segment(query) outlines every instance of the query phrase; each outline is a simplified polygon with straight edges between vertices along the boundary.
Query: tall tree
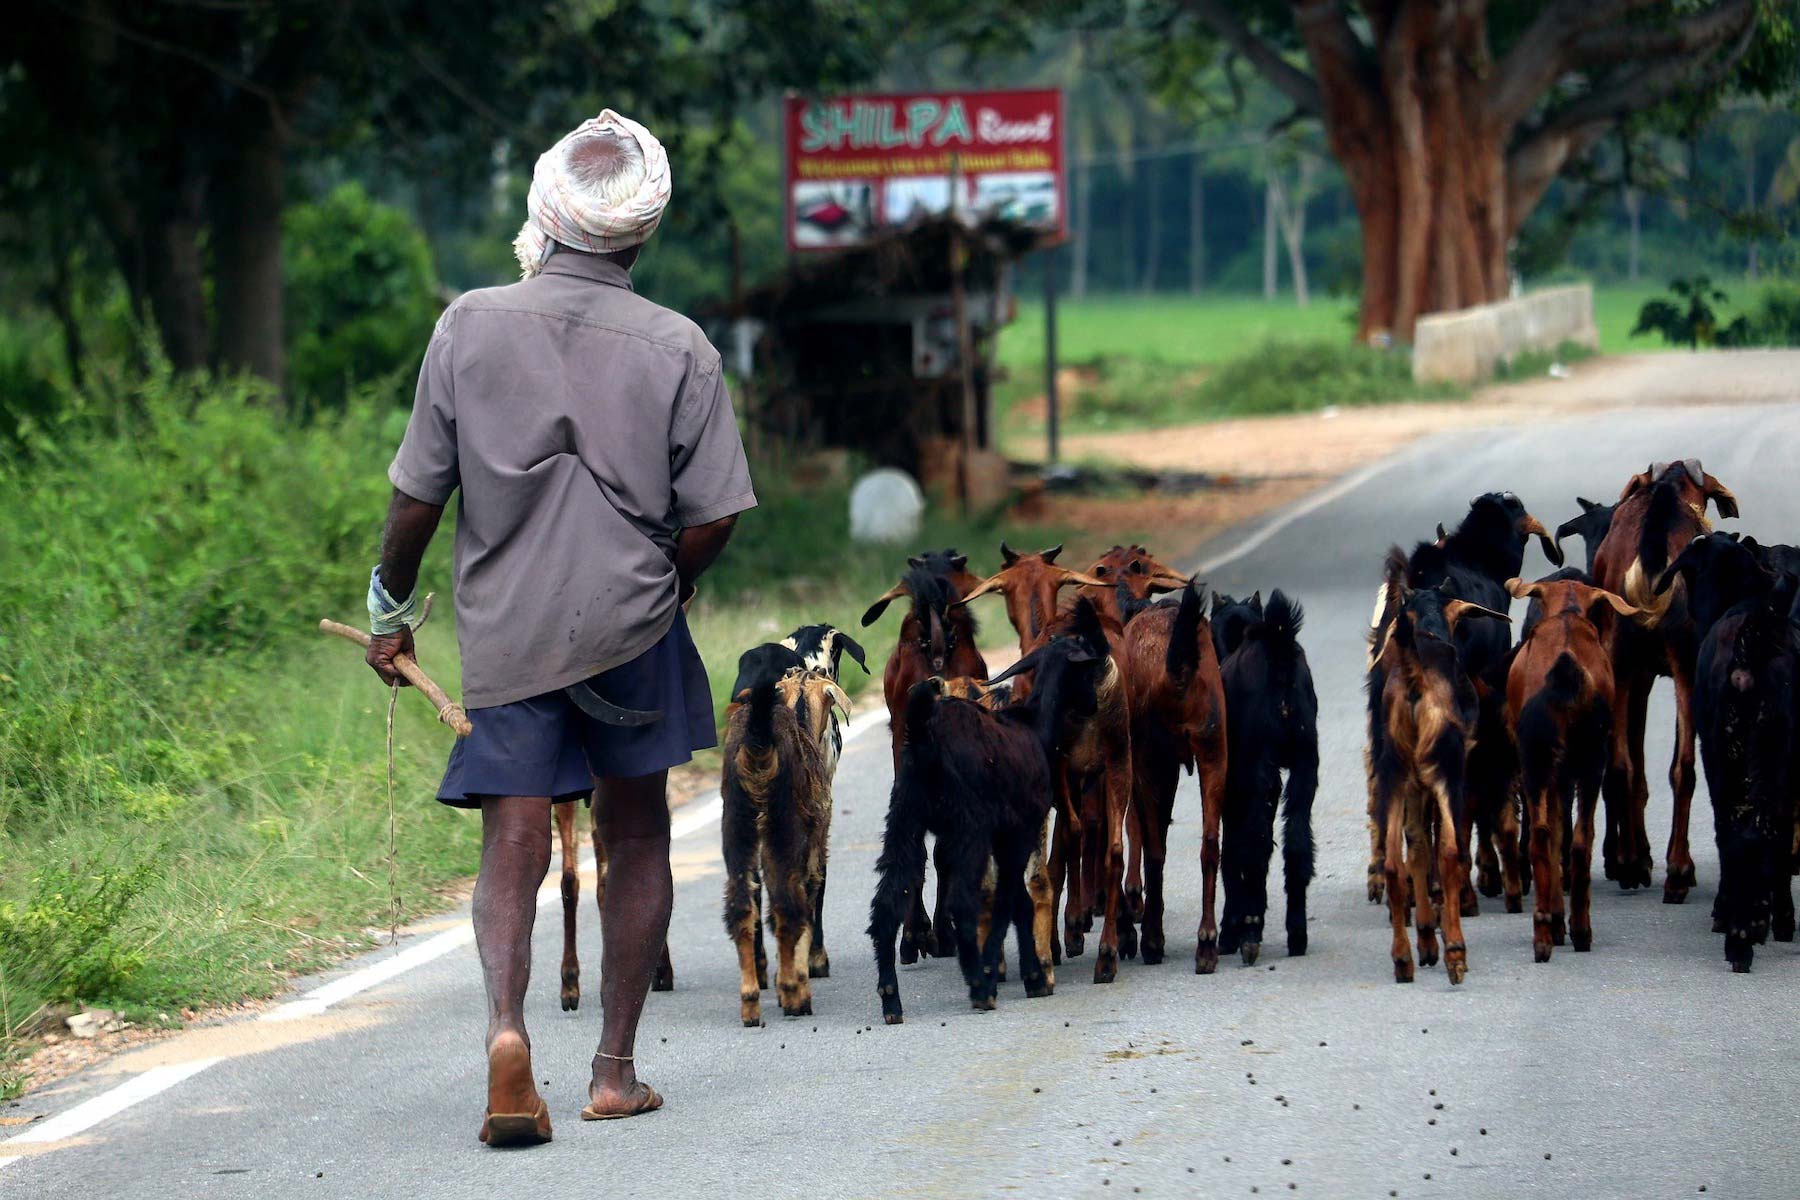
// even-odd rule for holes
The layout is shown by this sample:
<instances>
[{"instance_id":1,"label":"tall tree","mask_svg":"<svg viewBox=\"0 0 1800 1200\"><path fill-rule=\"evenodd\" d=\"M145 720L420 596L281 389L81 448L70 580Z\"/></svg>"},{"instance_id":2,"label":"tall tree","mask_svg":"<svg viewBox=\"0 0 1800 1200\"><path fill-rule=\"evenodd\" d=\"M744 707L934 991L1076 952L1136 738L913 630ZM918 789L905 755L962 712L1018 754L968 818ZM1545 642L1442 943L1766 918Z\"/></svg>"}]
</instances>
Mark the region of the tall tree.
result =
<instances>
[{"instance_id":1,"label":"tall tree","mask_svg":"<svg viewBox=\"0 0 1800 1200\"><path fill-rule=\"evenodd\" d=\"M874 73L904 11L879 5L867 10L824 0L615 0L520 6L461 0L25 0L0 43L0 100L35 106L44 120L6 123L7 129L42 128L46 136L0 145L9 160L60 160L106 237L135 308L157 331L174 366L251 372L279 383L284 375L281 222L287 176L298 157L370 141L444 188L485 186L497 144L515 165L525 165L579 118L611 105L649 120L678 144L685 127L728 131L743 100L776 86L829 87ZM697 205L708 203L704 174L684 193Z\"/></svg>"},{"instance_id":2,"label":"tall tree","mask_svg":"<svg viewBox=\"0 0 1800 1200\"><path fill-rule=\"evenodd\" d=\"M1407 341L1420 314L1499 299L1508 292L1508 245L1550 186L1628 117L1691 118L1735 90L1767 95L1795 86L1800 34L1786 0L1362 0L1147 0L1143 3L1093 5L1082 19L1134 29L1121 45L1158 63L1151 76L1177 92L1217 55L1247 64L1283 95L1299 118L1320 120L1356 201L1363 241L1362 338L1386 331Z\"/></svg>"}]
</instances>

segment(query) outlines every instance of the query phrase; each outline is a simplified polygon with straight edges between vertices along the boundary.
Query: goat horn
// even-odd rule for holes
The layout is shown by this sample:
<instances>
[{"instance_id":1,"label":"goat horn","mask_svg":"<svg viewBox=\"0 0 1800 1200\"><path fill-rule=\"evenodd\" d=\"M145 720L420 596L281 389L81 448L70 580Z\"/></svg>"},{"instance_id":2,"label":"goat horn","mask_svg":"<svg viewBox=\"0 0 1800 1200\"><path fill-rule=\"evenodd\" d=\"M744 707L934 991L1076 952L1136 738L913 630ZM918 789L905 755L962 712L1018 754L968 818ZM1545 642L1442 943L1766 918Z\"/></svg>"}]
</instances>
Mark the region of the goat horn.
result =
<instances>
[{"instance_id":1,"label":"goat horn","mask_svg":"<svg viewBox=\"0 0 1800 1200\"><path fill-rule=\"evenodd\" d=\"M1057 587L1059 588L1073 584L1077 585L1098 587L1104 589L1110 586L1107 581L1085 573L1064 569L1062 575L1058 578Z\"/></svg>"},{"instance_id":2,"label":"goat horn","mask_svg":"<svg viewBox=\"0 0 1800 1200\"><path fill-rule=\"evenodd\" d=\"M1509 615L1471 602L1460 600L1452 600L1444 605L1445 616L1448 622L1453 625L1463 617L1470 615L1495 619L1508 623L1512 622Z\"/></svg>"},{"instance_id":3,"label":"goat horn","mask_svg":"<svg viewBox=\"0 0 1800 1200\"><path fill-rule=\"evenodd\" d=\"M1166 567L1159 565L1150 575L1149 585L1152 589L1163 590L1181 590L1189 583L1190 577Z\"/></svg>"},{"instance_id":4,"label":"goat horn","mask_svg":"<svg viewBox=\"0 0 1800 1200\"><path fill-rule=\"evenodd\" d=\"M852 712L851 700L836 682L826 680L824 684L825 690L833 702L848 718Z\"/></svg>"},{"instance_id":5,"label":"goat horn","mask_svg":"<svg viewBox=\"0 0 1800 1200\"><path fill-rule=\"evenodd\" d=\"M1528 599L1538 594L1538 584L1527 584L1522 578L1515 577L1510 579L1506 582L1505 587L1509 594L1517 599Z\"/></svg>"}]
</instances>

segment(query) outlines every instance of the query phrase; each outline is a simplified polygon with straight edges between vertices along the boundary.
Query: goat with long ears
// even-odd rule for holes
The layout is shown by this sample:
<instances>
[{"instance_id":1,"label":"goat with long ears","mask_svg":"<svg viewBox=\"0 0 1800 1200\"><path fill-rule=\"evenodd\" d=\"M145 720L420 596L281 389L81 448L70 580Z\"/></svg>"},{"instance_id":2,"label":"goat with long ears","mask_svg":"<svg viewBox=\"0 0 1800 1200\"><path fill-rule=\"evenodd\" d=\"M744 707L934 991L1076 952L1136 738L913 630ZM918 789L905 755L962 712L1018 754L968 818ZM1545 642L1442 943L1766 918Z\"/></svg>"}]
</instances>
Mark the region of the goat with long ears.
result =
<instances>
[{"instance_id":1,"label":"goat with long ears","mask_svg":"<svg viewBox=\"0 0 1800 1200\"><path fill-rule=\"evenodd\" d=\"M965 605L980 597L997 592L1003 596L1009 619L1019 635L1021 652L1027 653L1048 639L1059 611L1058 594L1065 587L1079 585L1106 589L1110 583L1093 575L1055 565L1055 560L1063 548L1061 544L1036 553L1022 554L1013 550L1003 541L1001 545L1002 569L962 596L960 603Z\"/></svg>"},{"instance_id":2,"label":"goat with long ears","mask_svg":"<svg viewBox=\"0 0 1800 1200\"><path fill-rule=\"evenodd\" d=\"M1705 510L1712 503L1722 518L1738 516L1738 499L1693 458L1656 464L1627 480L1594 560L1594 583L1623 597L1643 614L1631 625L1621 627L1612 644L1614 685L1612 754L1603 789L1606 829L1602 844L1605 874L1627 890L1652 883L1652 857L1645 818L1649 795L1643 748L1649 696L1656 678L1666 675L1674 681L1677 717L1675 753L1668 773L1674 800L1663 895L1664 903L1682 903L1697 880L1689 844L1689 823L1697 766L1692 700L1698 643L1705 630L1693 619L1686 585L1657 588L1668 564L1677 561L1690 542L1712 531Z\"/></svg>"}]
</instances>

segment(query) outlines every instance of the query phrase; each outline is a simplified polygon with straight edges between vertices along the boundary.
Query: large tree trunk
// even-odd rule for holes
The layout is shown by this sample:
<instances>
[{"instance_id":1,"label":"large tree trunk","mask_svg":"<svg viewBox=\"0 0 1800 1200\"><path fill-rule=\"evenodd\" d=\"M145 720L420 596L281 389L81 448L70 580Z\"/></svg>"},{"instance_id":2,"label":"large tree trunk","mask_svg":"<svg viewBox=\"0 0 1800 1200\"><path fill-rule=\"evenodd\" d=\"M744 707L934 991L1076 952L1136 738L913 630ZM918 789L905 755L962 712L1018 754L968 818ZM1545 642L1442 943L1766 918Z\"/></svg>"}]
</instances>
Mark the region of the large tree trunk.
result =
<instances>
[{"instance_id":1,"label":"large tree trunk","mask_svg":"<svg viewBox=\"0 0 1800 1200\"><path fill-rule=\"evenodd\" d=\"M284 139L265 105L253 100L242 108L231 150L215 169L212 193L212 247L218 323L218 362L227 372L248 372L281 387L285 368L283 313L282 211L284 184L283 156Z\"/></svg>"},{"instance_id":2,"label":"large tree trunk","mask_svg":"<svg viewBox=\"0 0 1800 1200\"><path fill-rule=\"evenodd\" d=\"M205 295L205 271L200 241L203 222L197 212L177 212L150 223L141 258L143 295L170 364L178 371L200 370L207 365L207 317Z\"/></svg>"},{"instance_id":3,"label":"large tree trunk","mask_svg":"<svg viewBox=\"0 0 1800 1200\"><path fill-rule=\"evenodd\" d=\"M1387 336L1409 343L1419 315L1501 299L1507 292L1506 245L1518 226L1509 211L1502 135L1487 126L1478 97L1487 61L1485 30L1469 6L1442 6L1406 0L1378 9L1377 55L1364 54L1339 16L1301 22L1318 79L1327 135L1355 198L1363 231L1363 298L1358 334L1365 341Z\"/></svg>"}]
</instances>

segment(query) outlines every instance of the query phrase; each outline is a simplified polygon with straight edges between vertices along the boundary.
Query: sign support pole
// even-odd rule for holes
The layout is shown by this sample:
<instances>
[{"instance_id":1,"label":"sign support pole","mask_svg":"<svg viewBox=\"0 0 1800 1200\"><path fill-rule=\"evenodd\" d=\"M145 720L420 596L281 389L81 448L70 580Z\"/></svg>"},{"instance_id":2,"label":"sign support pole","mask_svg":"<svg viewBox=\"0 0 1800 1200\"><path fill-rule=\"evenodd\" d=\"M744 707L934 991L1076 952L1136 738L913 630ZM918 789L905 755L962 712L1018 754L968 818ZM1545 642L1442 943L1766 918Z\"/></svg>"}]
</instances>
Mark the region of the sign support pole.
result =
<instances>
[{"instance_id":1,"label":"sign support pole","mask_svg":"<svg viewBox=\"0 0 1800 1200\"><path fill-rule=\"evenodd\" d=\"M967 255L961 222L960 197L962 178L959 157L952 154L950 168L950 218L949 241L953 317L957 332L959 376L962 400L961 460L959 474L963 511L968 514L971 499L970 464L977 447L978 419L973 373L973 346L968 318L964 277Z\"/></svg>"},{"instance_id":2,"label":"sign support pole","mask_svg":"<svg viewBox=\"0 0 1800 1200\"><path fill-rule=\"evenodd\" d=\"M1059 461L1060 421L1058 386L1057 313L1057 294L1055 250L1053 246L1043 252L1045 334L1047 462L1054 466Z\"/></svg>"}]
</instances>

